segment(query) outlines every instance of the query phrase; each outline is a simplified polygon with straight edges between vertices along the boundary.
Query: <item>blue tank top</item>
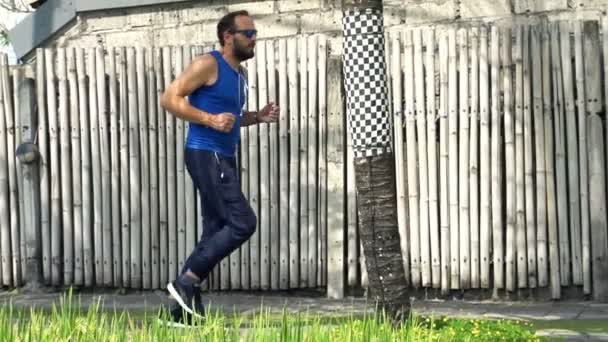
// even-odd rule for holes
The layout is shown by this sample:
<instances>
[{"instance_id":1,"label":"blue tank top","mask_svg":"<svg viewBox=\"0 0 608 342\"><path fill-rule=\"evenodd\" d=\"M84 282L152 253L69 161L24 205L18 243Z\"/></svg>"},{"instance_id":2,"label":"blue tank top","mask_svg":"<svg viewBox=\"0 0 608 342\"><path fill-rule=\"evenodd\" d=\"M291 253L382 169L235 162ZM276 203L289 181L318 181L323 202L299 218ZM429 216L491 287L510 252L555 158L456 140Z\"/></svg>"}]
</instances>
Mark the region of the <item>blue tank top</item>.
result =
<instances>
[{"instance_id":1,"label":"blue tank top","mask_svg":"<svg viewBox=\"0 0 608 342\"><path fill-rule=\"evenodd\" d=\"M228 64L219 51L211 51L210 54L216 59L218 67L218 77L215 83L210 86L203 86L195 90L189 97L189 101L192 106L213 115L227 112L237 116L233 127L230 132L226 133L218 131L206 126L190 122L186 143L187 148L206 150L219 153L228 156L234 156L240 139L240 125L243 105L245 104L247 93L247 84L245 78Z\"/></svg>"}]
</instances>

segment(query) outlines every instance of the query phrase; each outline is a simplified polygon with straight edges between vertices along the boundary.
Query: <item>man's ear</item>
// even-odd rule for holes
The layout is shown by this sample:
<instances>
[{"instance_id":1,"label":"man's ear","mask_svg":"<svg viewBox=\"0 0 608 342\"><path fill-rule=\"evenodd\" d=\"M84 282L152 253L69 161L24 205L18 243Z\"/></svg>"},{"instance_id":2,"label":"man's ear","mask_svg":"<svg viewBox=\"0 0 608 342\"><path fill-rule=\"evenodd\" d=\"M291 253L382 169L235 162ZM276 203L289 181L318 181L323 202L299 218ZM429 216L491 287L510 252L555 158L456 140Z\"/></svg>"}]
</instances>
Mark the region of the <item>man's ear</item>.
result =
<instances>
[{"instance_id":1,"label":"man's ear","mask_svg":"<svg viewBox=\"0 0 608 342\"><path fill-rule=\"evenodd\" d=\"M229 33L227 29L226 31L224 31L223 35L224 41L224 45L228 45L230 34Z\"/></svg>"}]
</instances>

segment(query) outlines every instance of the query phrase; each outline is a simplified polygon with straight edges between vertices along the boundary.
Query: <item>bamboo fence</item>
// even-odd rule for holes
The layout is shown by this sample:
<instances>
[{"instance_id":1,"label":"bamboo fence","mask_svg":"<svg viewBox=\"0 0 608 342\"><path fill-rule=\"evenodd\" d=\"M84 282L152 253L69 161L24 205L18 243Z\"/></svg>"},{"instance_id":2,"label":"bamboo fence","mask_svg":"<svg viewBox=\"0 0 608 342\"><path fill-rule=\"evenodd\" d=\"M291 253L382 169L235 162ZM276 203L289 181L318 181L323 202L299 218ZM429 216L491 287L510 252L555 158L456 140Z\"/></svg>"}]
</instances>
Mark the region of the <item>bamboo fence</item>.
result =
<instances>
[{"instance_id":1,"label":"bamboo fence","mask_svg":"<svg viewBox=\"0 0 608 342\"><path fill-rule=\"evenodd\" d=\"M414 288L434 288L445 294L451 290L549 288L552 297L559 300L563 287L580 287L584 293L605 299L608 288L605 124L606 73L597 72L608 66L608 21L569 21L499 27L491 25L400 28L387 31L386 50L393 128L398 222L407 284ZM189 125L161 108L160 95L191 61L214 46L173 46L158 48L67 48L39 49L30 73L36 79L37 141L41 153L39 193L42 273L45 284L157 289L174 279L205 229L200 216L200 198L185 167L183 147ZM242 127L238 159L242 189L258 217L258 229L251 239L218 265L203 286L208 290L271 290L326 287L330 297L343 297L347 289L367 284L358 231L353 155L344 114L340 59L329 54L330 38L323 35L305 35L257 42L256 57L245 63L248 88L247 110L259 110L273 101L281 107L279 123ZM0 283L6 286L22 285L25 261L21 174L14 151L20 142L20 102L16 89L25 77L21 67L9 67L6 56L0 57Z\"/></svg>"}]
</instances>

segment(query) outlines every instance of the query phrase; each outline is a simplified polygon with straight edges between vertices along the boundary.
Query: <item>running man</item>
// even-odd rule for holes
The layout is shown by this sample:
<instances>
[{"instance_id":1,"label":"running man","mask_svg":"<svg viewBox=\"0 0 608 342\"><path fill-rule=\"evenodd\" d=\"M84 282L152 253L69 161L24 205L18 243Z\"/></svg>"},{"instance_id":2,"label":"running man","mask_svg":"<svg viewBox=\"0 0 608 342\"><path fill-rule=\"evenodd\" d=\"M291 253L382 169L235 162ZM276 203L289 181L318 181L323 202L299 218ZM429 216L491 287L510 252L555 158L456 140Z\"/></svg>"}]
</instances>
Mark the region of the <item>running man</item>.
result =
<instances>
[{"instance_id":1,"label":"running man","mask_svg":"<svg viewBox=\"0 0 608 342\"><path fill-rule=\"evenodd\" d=\"M272 123L278 120L279 108L272 102L258 112L243 111L247 95L247 83L240 63L254 57L257 32L253 20L247 11L237 11L225 15L217 24L217 33L221 48L196 58L186 69L165 91L161 99L162 107L179 118L190 123L185 149L185 161L187 169L200 195L204 229L201 239L186 261L178 277L166 287L175 302L170 312L173 326L185 326L191 324L194 317L204 317L204 309L200 295L200 283L207 278L214 266L249 239L255 231L257 218L241 190L235 156L240 137L240 127L262 123Z\"/></svg>"}]
</instances>

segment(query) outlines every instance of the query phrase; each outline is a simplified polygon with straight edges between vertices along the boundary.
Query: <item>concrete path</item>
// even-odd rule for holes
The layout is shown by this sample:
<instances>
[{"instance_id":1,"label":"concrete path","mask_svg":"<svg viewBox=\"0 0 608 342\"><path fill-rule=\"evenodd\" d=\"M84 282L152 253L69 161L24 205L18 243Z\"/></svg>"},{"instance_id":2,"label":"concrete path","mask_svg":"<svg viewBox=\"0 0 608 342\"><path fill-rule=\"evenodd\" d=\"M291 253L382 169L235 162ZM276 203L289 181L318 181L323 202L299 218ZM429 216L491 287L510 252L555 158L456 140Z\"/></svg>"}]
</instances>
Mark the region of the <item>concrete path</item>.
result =
<instances>
[{"instance_id":1,"label":"concrete path","mask_svg":"<svg viewBox=\"0 0 608 342\"><path fill-rule=\"evenodd\" d=\"M563 338L568 341L608 341L608 304L578 301L544 302L504 302L482 301L454 301L413 301L413 307L416 314L468 318L512 319L531 321L542 329L538 331L539 336ZM279 314L285 309L292 313L303 312L324 315L345 315L352 314L359 315L373 311L373 305L362 298L348 298L341 300L329 300L320 295L295 295L291 293L261 293L228 292L205 294L204 299L212 310L220 310L228 314L236 312L245 315L257 313L262 306L273 313ZM100 300L106 310L125 309L135 314L144 312L155 313L160 306L169 303L166 293L161 291L120 293L119 291L79 292L74 302L83 309ZM16 308L36 307L47 309L60 302L61 293L23 294L14 292L0 292L0 305L6 305L10 302Z\"/></svg>"}]
</instances>

